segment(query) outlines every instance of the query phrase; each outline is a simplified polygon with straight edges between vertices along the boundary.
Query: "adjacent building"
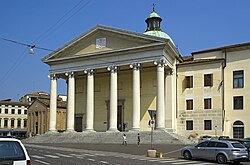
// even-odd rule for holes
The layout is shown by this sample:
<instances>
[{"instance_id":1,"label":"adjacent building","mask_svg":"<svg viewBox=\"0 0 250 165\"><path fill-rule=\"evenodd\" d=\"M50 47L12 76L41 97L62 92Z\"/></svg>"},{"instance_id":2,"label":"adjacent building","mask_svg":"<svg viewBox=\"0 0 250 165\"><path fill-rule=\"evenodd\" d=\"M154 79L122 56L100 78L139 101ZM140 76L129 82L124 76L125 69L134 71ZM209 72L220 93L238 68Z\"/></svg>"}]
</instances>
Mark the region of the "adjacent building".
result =
<instances>
[{"instance_id":1,"label":"adjacent building","mask_svg":"<svg viewBox=\"0 0 250 165\"><path fill-rule=\"evenodd\" d=\"M50 99L46 98L37 98L37 99L33 101L28 110L28 130L31 134L32 135L36 135L43 134L47 132L48 132L49 125L48 122L49 124L50 103ZM62 132L65 131L66 125L66 101L64 101L59 97L58 96L57 105L57 122L56 129L58 132Z\"/></svg>"},{"instance_id":2,"label":"adjacent building","mask_svg":"<svg viewBox=\"0 0 250 165\"><path fill-rule=\"evenodd\" d=\"M25 137L27 132L27 115L28 103L15 102L9 101L0 101L0 135L3 136L10 136Z\"/></svg>"},{"instance_id":3,"label":"adjacent building","mask_svg":"<svg viewBox=\"0 0 250 165\"><path fill-rule=\"evenodd\" d=\"M250 100L248 96L250 87L248 75L250 69L248 64L250 59L250 42L194 52L188 57L182 57L169 35L162 31L160 26L162 19L154 10L146 20L147 26L144 34L98 25L94 27L50 54L43 58L43 62L50 66L50 76L51 90L50 95L49 132L56 132L58 123L57 100L57 79L64 79L67 83L67 93L66 132L83 131L87 132L102 131L112 132L123 131L150 131L149 120L154 119L156 131L171 131L186 136L194 132L200 135L228 135L233 138L250 136L248 119L250 113L248 109Z\"/></svg>"},{"instance_id":4,"label":"adjacent building","mask_svg":"<svg viewBox=\"0 0 250 165\"><path fill-rule=\"evenodd\" d=\"M20 102L31 103L37 99L38 98L42 98L49 99L50 97L49 93L45 92L33 92L26 94L19 99Z\"/></svg>"}]
</instances>

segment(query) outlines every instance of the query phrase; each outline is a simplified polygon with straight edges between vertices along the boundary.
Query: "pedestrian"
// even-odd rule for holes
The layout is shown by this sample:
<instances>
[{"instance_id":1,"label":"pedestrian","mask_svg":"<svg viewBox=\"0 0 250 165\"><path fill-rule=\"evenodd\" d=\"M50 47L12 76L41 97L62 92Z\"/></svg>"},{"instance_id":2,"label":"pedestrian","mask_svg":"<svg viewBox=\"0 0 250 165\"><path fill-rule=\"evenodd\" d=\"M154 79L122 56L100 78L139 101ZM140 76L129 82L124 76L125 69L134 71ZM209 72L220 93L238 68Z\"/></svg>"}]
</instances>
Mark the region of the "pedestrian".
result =
<instances>
[{"instance_id":1,"label":"pedestrian","mask_svg":"<svg viewBox=\"0 0 250 165\"><path fill-rule=\"evenodd\" d=\"M122 145L126 145L127 147L127 143L126 134L123 134L122 139L123 137L123 140Z\"/></svg>"},{"instance_id":2,"label":"pedestrian","mask_svg":"<svg viewBox=\"0 0 250 165\"><path fill-rule=\"evenodd\" d=\"M140 142L140 134L138 132L137 140L137 144L139 148Z\"/></svg>"}]
</instances>

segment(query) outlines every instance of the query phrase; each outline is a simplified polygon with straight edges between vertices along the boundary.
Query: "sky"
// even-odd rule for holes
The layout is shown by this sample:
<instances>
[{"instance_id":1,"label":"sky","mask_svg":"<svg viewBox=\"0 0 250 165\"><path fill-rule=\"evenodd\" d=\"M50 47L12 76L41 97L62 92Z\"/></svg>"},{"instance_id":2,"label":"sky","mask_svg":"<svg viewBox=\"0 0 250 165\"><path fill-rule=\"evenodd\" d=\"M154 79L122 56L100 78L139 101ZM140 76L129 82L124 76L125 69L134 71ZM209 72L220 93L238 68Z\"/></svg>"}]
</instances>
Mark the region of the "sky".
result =
<instances>
[{"instance_id":1,"label":"sky","mask_svg":"<svg viewBox=\"0 0 250 165\"><path fill-rule=\"evenodd\" d=\"M41 61L43 57L49 54L49 51L34 49L35 54L28 54L28 47L21 44L34 45L38 47L54 50L60 47L88 30L98 24L121 29L142 33L146 30L146 25L145 20L151 12L154 4L156 4L155 9L163 20L161 26L162 30L168 34L172 39L180 52L183 56L189 55L193 52L223 46L241 43L250 42L250 0L147 0L45 0L1 0L0 7L0 72L0 100L9 99L16 102L21 97L29 93L39 91L50 92L49 66ZM58 94L66 94L66 81L58 79ZM3 39L3 38L19 42L17 43L9 42Z\"/></svg>"}]
</instances>

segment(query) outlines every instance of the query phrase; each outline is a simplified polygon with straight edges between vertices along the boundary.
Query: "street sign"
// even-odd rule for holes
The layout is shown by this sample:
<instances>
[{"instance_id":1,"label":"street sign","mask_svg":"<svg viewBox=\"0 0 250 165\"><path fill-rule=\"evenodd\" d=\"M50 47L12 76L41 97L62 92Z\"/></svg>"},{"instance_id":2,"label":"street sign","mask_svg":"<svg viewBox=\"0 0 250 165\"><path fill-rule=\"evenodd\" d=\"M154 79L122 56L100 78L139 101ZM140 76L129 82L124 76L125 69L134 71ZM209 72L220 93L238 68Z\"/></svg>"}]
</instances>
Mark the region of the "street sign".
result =
<instances>
[{"instance_id":1,"label":"street sign","mask_svg":"<svg viewBox=\"0 0 250 165\"><path fill-rule=\"evenodd\" d=\"M148 112L152 120L156 115L156 110L148 110Z\"/></svg>"},{"instance_id":2,"label":"street sign","mask_svg":"<svg viewBox=\"0 0 250 165\"><path fill-rule=\"evenodd\" d=\"M149 125L152 129L153 128L155 124L155 120L149 120Z\"/></svg>"}]
</instances>

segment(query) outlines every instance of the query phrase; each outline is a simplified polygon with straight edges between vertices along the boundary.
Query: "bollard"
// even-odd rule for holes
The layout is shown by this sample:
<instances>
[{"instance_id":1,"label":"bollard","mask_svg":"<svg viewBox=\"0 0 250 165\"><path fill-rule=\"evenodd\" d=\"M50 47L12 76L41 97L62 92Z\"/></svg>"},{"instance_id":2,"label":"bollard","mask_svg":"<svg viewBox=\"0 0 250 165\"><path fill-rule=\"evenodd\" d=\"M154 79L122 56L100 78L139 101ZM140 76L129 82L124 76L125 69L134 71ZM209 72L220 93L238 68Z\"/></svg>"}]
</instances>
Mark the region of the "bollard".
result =
<instances>
[{"instance_id":1,"label":"bollard","mask_svg":"<svg viewBox=\"0 0 250 165\"><path fill-rule=\"evenodd\" d=\"M156 156L156 150L147 150L147 157L155 158Z\"/></svg>"},{"instance_id":2,"label":"bollard","mask_svg":"<svg viewBox=\"0 0 250 165\"><path fill-rule=\"evenodd\" d=\"M156 157L158 158L162 158L163 153L161 152L156 152Z\"/></svg>"}]
</instances>

